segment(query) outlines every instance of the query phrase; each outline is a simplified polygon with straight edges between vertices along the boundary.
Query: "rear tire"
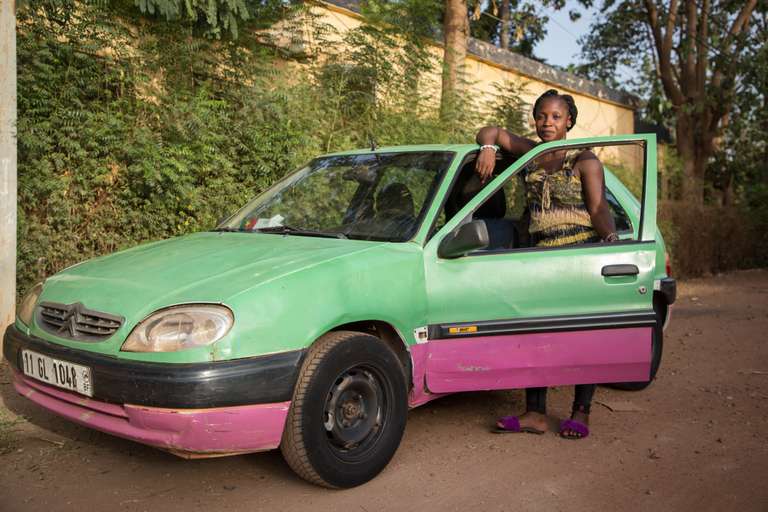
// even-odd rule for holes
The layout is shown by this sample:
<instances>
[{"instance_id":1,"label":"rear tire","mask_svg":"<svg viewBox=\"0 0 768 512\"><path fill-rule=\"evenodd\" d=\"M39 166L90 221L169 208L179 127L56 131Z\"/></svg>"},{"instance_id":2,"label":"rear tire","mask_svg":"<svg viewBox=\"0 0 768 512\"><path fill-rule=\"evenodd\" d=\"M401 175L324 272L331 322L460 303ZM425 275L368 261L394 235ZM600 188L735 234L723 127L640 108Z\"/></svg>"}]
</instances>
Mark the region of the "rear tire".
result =
<instances>
[{"instance_id":1,"label":"rear tire","mask_svg":"<svg viewBox=\"0 0 768 512\"><path fill-rule=\"evenodd\" d=\"M407 414L407 392L405 375L396 354L383 342L374 336L350 331L334 331L320 338L310 349L302 366L288 415L281 445L283 456L291 468L302 478L317 485L333 488L345 488L357 486L370 480L383 470L397 450L404 431Z\"/></svg>"}]
</instances>

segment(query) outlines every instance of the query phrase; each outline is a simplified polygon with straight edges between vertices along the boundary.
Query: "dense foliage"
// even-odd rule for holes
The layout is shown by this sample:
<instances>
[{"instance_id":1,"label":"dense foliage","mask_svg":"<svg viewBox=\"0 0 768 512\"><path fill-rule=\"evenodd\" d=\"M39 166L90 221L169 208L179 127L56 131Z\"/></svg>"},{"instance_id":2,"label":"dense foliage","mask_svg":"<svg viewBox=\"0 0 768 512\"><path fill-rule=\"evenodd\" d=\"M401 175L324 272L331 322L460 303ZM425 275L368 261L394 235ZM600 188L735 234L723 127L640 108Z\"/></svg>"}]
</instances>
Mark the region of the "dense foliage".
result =
<instances>
[{"instance_id":1,"label":"dense foliage","mask_svg":"<svg viewBox=\"0 0 768 512\"><path fill-rule=\"evenodd\" d=\"M316 26L309 11L293 10L282 19L283 32L292 33L295 24L315 27L315 47L275 45L275 38L242 30L238 39L199 36L199 23L188 18L169 22L144 17L131 0L78 4L75 11L58 1L27 2L18 12L19 213L18 288L22 292L35 281L76 262L146 241L210 228L284 174L322 152L368 146L373 138L379 145L470 140L486 113L466 109L453 123L441 123L427 93L419 85L425 71L438 64L397 49L417 43L412 32L400 31L385 23L366 25L345 35L348 44L334 51L327 39L327 27ZM325 61L311 57L319 45L332 56ZM489 105L495 116L504 115L504 105Z\"/></svg>"},{"instance_id":2,"label":"dense foliage","mask_svg":"<svg viewBox=\"0 0 768 512\"><path fill-rule=\"evenodd\" d=\"M29 7L19 11L18 63L19 67L19 287L77 261L142 241L207 227L311 153L304 126L284 122L293 105L279 91L264 89L263 94L248 96L246 87L238 85L247 69L261 80L268 78L260 57L232 44L189 38L192 26L136 23L129 15L133 6L113 6L123 17L96 5L81 4L77 14L63 21L50 11ZM211 59L213 52L222 56L228 70L221 72L219 63Z\"/></svg>"}]
</instances>

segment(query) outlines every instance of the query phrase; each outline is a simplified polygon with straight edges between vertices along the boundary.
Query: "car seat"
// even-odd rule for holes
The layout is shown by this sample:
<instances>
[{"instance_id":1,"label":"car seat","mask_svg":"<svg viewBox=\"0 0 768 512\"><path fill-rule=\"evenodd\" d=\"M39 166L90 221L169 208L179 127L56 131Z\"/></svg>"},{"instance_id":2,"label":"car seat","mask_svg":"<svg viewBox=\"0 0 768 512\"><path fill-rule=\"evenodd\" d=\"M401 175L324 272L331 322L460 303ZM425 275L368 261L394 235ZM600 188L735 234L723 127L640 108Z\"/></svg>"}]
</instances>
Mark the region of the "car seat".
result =
<instances>
[{"instance_id":1,"label":"car seat","mask_svg":"<svg viewBox=\"0 0 768 512\"><path fill-rule=\"evenodd\" d=\"M486 250L516 247L518 236L513 221L505 218L507 207L506 196L502 187L483 203L473 214L473 220L483 220L487 226L490 242ZM485 186L474 171L474 167L463 170L461 175L446 205L446 215L452 210L451 216L459 211L465 205Z\"/></svg>"}]
</instances>

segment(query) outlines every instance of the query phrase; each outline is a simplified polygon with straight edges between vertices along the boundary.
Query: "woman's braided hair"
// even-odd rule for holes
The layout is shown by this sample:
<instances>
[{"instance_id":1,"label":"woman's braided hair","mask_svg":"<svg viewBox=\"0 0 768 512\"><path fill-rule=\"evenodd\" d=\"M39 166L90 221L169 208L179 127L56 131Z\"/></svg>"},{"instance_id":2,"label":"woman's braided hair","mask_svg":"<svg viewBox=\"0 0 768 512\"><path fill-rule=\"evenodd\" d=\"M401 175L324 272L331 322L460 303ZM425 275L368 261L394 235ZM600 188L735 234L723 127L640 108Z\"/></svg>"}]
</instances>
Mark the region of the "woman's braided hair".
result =
<instances>
[{"instance_id":1,"label":"woman's braided hair","mask_svg":"<svg viewBox=\"0 0 768 512\"><path fill-rule=\"evenodd\" d=\"M556 89L550 89L543 93L535 102L533 110L533 116L536 118L542 101L549 98L557 98L561 100L566 104L571 120L571 124L567 128L568 131L575 126L578 112L575 102L572 96L567 94L560 94Z\"/></svg>"}]
</instances>

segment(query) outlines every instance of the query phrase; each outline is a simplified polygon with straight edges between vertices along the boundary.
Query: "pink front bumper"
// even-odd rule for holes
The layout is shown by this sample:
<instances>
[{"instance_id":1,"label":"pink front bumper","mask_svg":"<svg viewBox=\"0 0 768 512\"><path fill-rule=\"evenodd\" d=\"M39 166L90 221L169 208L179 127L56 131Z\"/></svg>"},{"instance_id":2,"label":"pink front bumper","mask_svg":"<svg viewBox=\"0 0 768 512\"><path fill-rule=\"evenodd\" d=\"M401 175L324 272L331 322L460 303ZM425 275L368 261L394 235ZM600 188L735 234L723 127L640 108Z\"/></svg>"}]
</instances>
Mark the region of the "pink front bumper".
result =
<instances>
[{"instance_id":1,"label":"pink front bumper","mask_svg":"<svg viewBox=\"0 0 768 512\"><path fill-rule=\"evenodd\" d=\"M118 405L101 402L38 382L14 371L14 388L22 395L44 408L77 423L103 432L163 449L184 457L210 457L269 450L279 447L290 402L215 408L211 409L177 409L157 408L134 405Z\"/></svg>"}]
</instances>

